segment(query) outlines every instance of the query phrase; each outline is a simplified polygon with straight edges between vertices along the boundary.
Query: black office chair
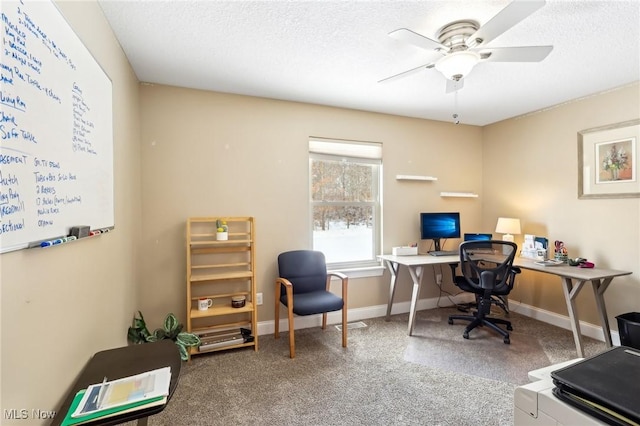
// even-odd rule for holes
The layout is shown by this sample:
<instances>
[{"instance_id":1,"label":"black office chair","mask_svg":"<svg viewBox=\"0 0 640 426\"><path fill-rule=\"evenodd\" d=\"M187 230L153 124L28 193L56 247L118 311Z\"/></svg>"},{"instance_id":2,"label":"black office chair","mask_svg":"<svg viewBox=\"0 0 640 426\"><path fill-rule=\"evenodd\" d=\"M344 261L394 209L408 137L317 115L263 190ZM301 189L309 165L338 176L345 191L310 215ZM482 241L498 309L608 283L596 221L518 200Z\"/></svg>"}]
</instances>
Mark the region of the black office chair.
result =
<instances>
[{"instance_id":1,"label":"black office chair","mask_svg":"<svg viewBox=\"0 0 640 426\"><path fill-rule=\"evenodd\" d=\"M326 268L325 256L322 252L307 250L299 250L282 253L278 257L279 276L275 283L275 338L279 338L279 308L281 303L287 307L288 315L290 358L295 358L294 322L293 318L294 314L302 316L322 313L322 328L326 329L327 312L342 310L342 346L347 348L347 293L348 277L340 272L328 272ZM341 279L342 297L337 296L329 291L332 276Z\"/></svg>"},{"instance_id":2,"label":"black office chair","mask_svg":"<svg viewBox=\"0 0 640 426\"><path fill-rule=\"evenodd\" d=\"M518 246L513 242L493 240L490 241L472 241L464 242L459 246L461 275L455 275L454 284L464 291L474 293L476 297L477 309L473 316L467 315L451 315L448 320L449 324L453 324L453 320L463 320L472 322L464 329L463 337L468 340L470 331L479 326L487 326L501 335L505 344L510 344L509 332L513 329L510 321L500 318L489 317L493 296L507 296L513 288L516 274L520 273L520 269L512 266ZM500 328L498 324L506 326L507 331Z\"/></svg>"}]
</instances>

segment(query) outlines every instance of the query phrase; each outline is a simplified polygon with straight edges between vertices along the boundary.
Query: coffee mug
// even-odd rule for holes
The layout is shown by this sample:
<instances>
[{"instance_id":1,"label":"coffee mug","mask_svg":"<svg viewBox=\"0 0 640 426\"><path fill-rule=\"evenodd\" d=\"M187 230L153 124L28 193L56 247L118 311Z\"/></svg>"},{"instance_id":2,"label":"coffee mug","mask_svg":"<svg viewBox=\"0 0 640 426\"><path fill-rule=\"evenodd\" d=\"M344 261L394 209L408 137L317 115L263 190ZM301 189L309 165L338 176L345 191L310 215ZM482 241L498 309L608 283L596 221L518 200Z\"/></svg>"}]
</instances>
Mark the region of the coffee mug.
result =
<instances>
[{"instance_id":1,"label":"coffee mug","mask_svg":"<svg viewBox=\"0 0 640 426\"><path fill-rule=\"evenodd\" d=\"M207 309L210 307L211 307L213 302L212 299L204 298L202 298L198 300L198 310L203 311L209 310Z\"/></svg>"}]
</instances>

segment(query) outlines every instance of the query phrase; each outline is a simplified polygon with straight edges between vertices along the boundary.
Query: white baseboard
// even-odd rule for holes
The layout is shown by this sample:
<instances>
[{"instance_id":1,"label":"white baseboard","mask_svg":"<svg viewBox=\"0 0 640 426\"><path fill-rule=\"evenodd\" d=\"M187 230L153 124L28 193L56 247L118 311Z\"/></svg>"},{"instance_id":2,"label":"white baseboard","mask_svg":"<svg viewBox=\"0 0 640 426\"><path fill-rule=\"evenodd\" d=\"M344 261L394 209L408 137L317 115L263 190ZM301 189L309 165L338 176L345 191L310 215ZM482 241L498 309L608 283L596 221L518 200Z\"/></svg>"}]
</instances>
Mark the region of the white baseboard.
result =
<instances>
[{"instance_id":1,"label":"white baseboard","mask_svg":"<svg viewBox=\"0 0 640 426\"><path fill-rule=\"evenodd\" d=\"M509 300L510 311L571 331L570 319L566 316L562 315L518 302ZM348 310L348 321L352 322L372 318L384 317L386 314L387 304L360 308L356 308ZM313 315L309 316L296 316L294 321L296 330L301 329L321 326L322 320L321 315ZM604 334L601 327L588 323L580 321L580 328L582 335L604 342ZM434 309L440 306L454 306L447 298L432 298L428 299L420 299L417 304L417 310ZM274 320L258 322L258 335L264 335L273 334L275 330ZM410 308L410 301L393 304L391 314L409 313ZM340 324L342 320L341 311L328 313L327 324ZM288 322L283 308L281 312L280 331L288 331ZM458 303L473 302L473 296L462 294L456 297ZM612 331L611 336L614 345L620 345L619 335L617 331Z\"/></svg>"},{"instance_id":2,"label":"white baseboard","mask_svg":"<svg viewBox=\"0 0 640 426\"><path fill-rule=\"evenodd\" d=\"M348 311L348 321L353 322L371 318L386 317L387 304L350 309ZM323 318L319 315L301 316L294 317L295 330L321 326ZM447 298L418 299L417 310L435 309L439 306L453 306L453 303ZM275 330L274 320L258 322L258 335L273 334ZM391 315L408 313L410 309L410 301L393 303ZM341 311L327 313L327 324L340 324L342 320ZM287 314L281 305L280 318L280 331L288 331L288 325ZM461 294L455 297L457 303L468 303L474 300L473 295L467 294Z\"/></svg>"},{"instance_id":3,"label":"white baseboard","mask_svg":"<svg viewBox=\"0 0 640 426\"><path fill-rule=\"evenodd\" d=\"M509 303L510 310L525 316L550 324L554 325L567 330L571 330L571 326L569 317L528 305L510 300ZM604 342L604 334L601 326L591 324L583 321L579 321L580 330L582 335ZM611 329L611 336L613 345L620 345L619 333Z\"/></svg>"}]
</instances>

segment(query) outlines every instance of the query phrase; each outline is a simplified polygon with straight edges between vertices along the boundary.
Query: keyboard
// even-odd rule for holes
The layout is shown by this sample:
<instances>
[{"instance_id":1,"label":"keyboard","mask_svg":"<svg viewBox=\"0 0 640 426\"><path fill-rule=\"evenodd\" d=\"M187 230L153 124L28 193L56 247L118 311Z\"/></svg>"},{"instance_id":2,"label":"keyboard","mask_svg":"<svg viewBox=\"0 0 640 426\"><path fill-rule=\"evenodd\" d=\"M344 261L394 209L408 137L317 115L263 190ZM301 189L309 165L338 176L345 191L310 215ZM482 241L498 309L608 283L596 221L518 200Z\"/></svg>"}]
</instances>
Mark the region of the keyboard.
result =
<instances>
[{"instance_id":1,"label":"keyboard","mask_svg":"<svg viewBox=\"0 0 640 426\"><path fill-rule=\"evenodd\" d=\"M433 256L447 256L458 255L459 252L456 250L448 251L444 251L440 250L442 251L430 251L429 254Z\"/></svg>"}]
</instances>

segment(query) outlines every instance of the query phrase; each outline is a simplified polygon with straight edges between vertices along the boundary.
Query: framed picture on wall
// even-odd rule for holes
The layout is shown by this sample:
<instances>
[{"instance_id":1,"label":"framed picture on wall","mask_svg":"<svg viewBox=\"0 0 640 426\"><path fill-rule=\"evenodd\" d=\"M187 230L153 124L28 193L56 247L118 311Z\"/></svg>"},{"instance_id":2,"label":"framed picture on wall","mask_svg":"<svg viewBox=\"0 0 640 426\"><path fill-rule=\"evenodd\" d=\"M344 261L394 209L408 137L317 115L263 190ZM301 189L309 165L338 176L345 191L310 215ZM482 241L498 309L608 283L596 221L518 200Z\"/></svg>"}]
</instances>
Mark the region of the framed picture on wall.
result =
<instances>
[{"instance_id":1,"label":"framed picture on wall","mask_svg":"<svg viewBox=\"0 0 640 426\"><path fill-rule=\"evenodd\" d=\"M640 180L638 162L638 147L640 143L640 119L584 130L578 133L578 199L601 198L629 198L640 197Z\"/></svg>"}]
</instances>

